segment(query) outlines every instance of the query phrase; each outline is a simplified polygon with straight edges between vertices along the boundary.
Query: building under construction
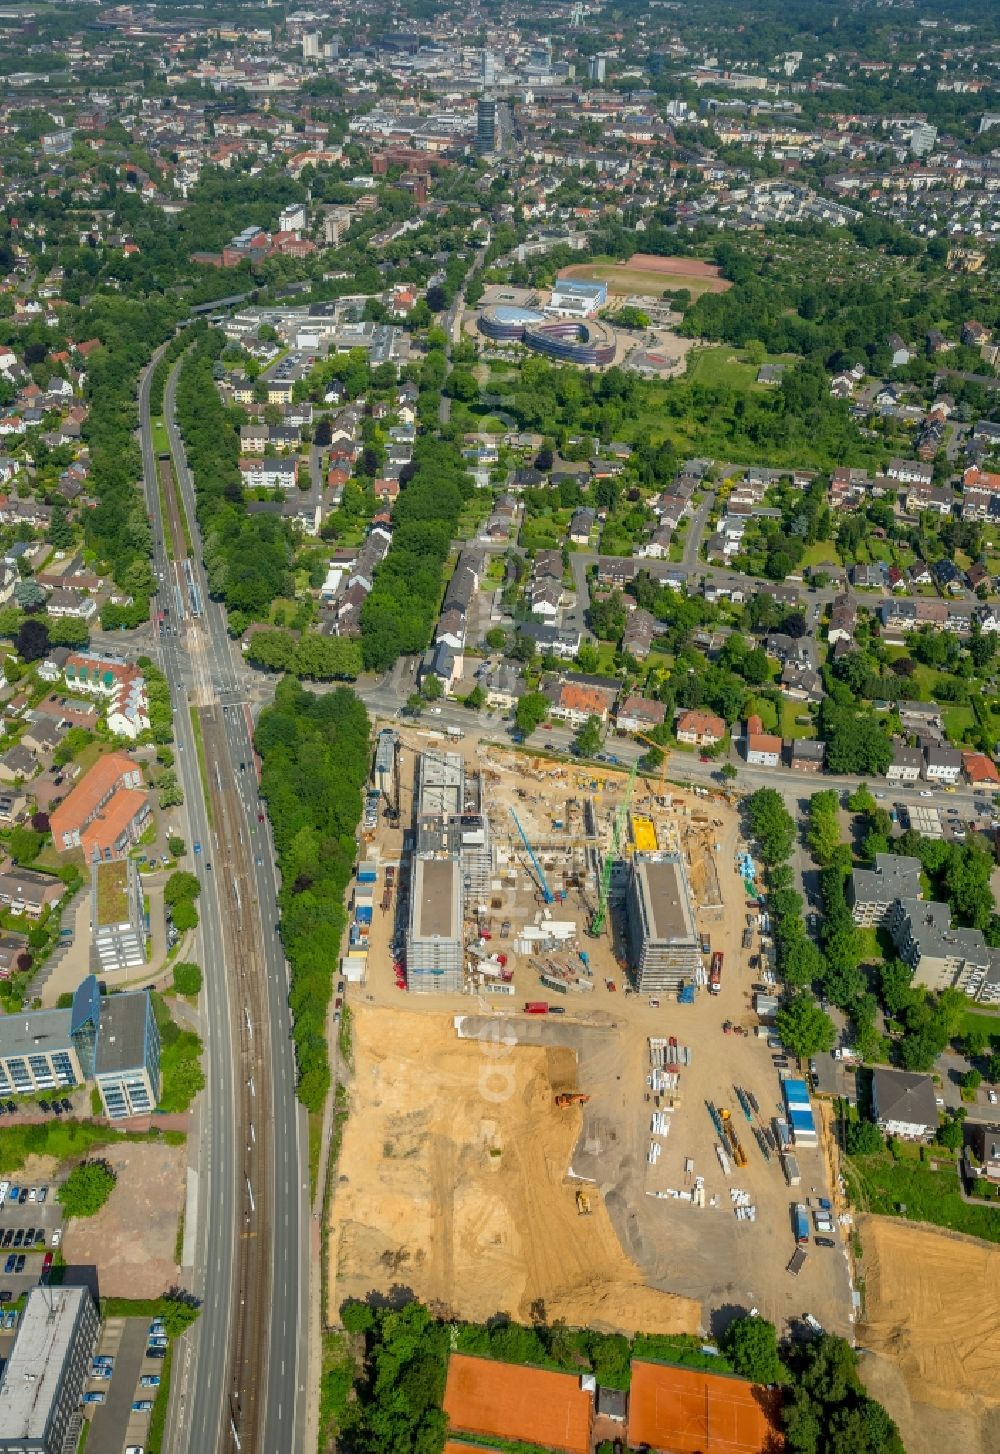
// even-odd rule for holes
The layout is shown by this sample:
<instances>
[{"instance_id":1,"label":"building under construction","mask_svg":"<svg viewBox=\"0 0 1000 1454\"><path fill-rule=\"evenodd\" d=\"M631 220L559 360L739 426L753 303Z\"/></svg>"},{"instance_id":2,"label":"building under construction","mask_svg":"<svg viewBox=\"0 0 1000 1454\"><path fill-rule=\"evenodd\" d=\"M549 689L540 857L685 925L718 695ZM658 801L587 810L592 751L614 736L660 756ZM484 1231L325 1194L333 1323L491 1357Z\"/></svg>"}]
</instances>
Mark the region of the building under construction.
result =
<instances>
[{"instance_id":1,"label":"building under construction","mask_svg":"<svg viewBox=\"0 0 1000 1454\"><path fill-rule=\"evenodd\" d=\"M683 982L695 979L701 963L700 944L683 858L677 853L650 853L636 852L631 859L626 892L626 930L629 964L639 990L656 992L679 989Z\"/></svg>"},{"instance_id":2,"label":"building under construction","mask_svg":"<svg viewBox=\"0 0 1000 1454\"><path fill-rule=\"evenodd\" d=\"M464 922L488 894L494 863L489 823L482 799L482 782L479 774L466 774L461 754L430 750L420 755L417 766L415 840L407 938L407 978L411 992L457 992L463 988L463 958Z\"/></svg>"}]
</instances>

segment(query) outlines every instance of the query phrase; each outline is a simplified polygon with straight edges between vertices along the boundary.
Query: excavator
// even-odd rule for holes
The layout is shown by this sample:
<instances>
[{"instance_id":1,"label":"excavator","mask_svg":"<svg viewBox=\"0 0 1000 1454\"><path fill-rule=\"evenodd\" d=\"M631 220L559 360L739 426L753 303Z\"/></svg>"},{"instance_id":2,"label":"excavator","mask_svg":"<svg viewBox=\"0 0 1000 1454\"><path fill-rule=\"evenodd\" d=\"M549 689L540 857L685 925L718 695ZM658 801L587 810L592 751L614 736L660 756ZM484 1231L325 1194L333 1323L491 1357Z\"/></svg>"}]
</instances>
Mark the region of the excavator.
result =
<instances>
[{"instance_id":1,"label":"excavator","mask_svg":"<svg viewBox=\"0 0 1000 1454\"><path fill-rule=\"evenodd\" d=\"M576 1105L582 1105L588 1103L591 1098L589 1094L578 1092L563 1092L555 1095L555 1104L557 1108L567 1108Z\"/></svg>"}]
</instances>

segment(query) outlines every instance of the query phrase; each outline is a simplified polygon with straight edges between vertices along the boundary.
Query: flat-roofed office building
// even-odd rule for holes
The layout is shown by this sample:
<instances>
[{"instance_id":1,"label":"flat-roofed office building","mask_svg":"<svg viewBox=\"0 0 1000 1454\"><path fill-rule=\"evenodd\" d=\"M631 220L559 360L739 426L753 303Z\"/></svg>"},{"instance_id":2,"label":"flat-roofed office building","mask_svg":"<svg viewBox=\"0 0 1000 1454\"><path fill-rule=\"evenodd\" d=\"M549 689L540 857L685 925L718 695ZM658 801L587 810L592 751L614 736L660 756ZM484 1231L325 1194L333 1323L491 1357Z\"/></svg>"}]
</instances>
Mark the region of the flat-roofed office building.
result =
<instances>
[{"instance_id":1,"label":"flat-roofed office building","mask_svg":"<svg viewBox=\"0 0 1000 1454\"><path fill-rule=\"evenodd\" d=\"M99 1029L95 1051L94 1078L109 1119L116 1119L149 1113L155 1108L159 1095L160 1071L160 1038L150 994L143 991L109 996L101 1002Z\"/></svg>"},{"instance_id":2,"label":"flat-roofed office building","mask_svg":"<svg viewBox=\"0 0 1000 1454\"><path fill-rule=\"evenodd\" d=\"M675 853L635 853L632 858L626 896L626 929L630 967L640 991L665 991L679 988L682 982L694 979L700 964L700 944L683 860Z\"/></svg>"},{"instance_id":3,"label":"flat-roofed office building","mask_svg":"<svg viewBox=\"0 0 1000 1454\"><path fill-rule=\"evenodd\" d=\"M68 1009L51 1009L0 1016L0 1095L22 1095L78 1086L85 1077L72 1035L72 1011Z\"/></svg>"},{"instance_id":4,"label":"flat-roofed office building","mask_svg":"<svg viewBox=\"0 0 1000 1454\"><path fill-rule=\"evenodd\" d=\"M77 1411L96 1343L99 1327L99 1314L88 1289L76 1287L37 1287L31 1290L0 1385L0 1454L63 1454L73 1417Z\"/></svg>"},{"instance_id":5,"label":"flat-roofed office building","mask_svg":"<svg viewBox=\"0 0 1000 1454\"><path fill-rule=\"evenodd\" d=\"M462 875L460 863L450 856L416 858L413 864L406 960L408 988L415 992L461 992L463 982L462 909Z\"/></svg>"}]
</instances>

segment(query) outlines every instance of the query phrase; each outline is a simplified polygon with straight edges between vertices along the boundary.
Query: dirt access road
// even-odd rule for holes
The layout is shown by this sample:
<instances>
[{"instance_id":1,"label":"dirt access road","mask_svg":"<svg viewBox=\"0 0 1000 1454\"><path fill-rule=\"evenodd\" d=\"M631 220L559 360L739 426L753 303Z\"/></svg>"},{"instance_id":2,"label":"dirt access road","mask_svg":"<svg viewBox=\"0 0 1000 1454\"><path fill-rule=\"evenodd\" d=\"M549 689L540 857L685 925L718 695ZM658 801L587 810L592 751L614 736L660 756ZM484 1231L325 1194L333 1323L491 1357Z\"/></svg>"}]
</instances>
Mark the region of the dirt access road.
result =
<instances>
[{"instance_id":1,"label":"dirt access road","mask_svg":"<svg viewBox=\"0 0 1000 1454\"><path fill-rule=\"evenodd\" d=\"M890 1218L867 1216L859 1224L864 1252L858 1271L865 1278L865 1318L858 1328L862 1374L871 1393L881 1400L899 1425L908 1454L938 1454L945 1450L973 1454L1000 1454L1000 1247Z\"/></svg>"},{"instance_id":2,"label":"dirt access road","mask_svg":"<svg viewBox=\"0 0 1000 1454\"><path fill-rule=\"evenodd\" d=\"M442 1313L481 1321L500 1311L525 1321L536 1315L609 1330L696 1331L701 1317L698 1303L649 1289L637 1267L622 1252L608 1213L595 1193L590 1216L580 1216L567 1170L581 1126L580 1110L556 1110L553 1091L575 1086L575 1058L569 1050L488 1046L457 1039L452 1017L401 1010L376 1009L361 1004L354 1017L354 1081L331 1220L330 1316L345 1298L405 1286Z\"/></svg>"}]
</instances>

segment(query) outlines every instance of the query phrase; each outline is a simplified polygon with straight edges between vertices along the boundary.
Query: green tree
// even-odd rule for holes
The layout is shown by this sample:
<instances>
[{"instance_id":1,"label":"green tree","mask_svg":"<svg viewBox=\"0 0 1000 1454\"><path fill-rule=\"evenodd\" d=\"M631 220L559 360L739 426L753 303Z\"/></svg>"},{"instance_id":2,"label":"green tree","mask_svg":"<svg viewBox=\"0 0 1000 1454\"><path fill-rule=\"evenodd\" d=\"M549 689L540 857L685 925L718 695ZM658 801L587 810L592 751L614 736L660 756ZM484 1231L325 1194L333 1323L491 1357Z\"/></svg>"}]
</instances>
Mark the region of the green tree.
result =
<instances>
[{"instance_id":1,"label":"green tree","mask_svg":"<svg viewBox=\"0 0 1000 1454\"><path fill-rule=\"evenodd\" d=\"M57 1193L57 1198L68 1217L90 1217L100 1211L107 1201L117 1182L117 1176L113 1168L104 1160L84 1161L71 1171Z\"/></svg>"},{"instance_id":2,"label":"green tree","mask_svg":"<svg viewBox=\"0 0 1000 1454\"><path fill-rule=\"evenodd\" d=\"M549 702L541 692L530 692L523 695L518 701L515 712L515 723L518 730L525 737L530 736L549 715Z\"/></svg>"},{"instance_id":3,"label":"green tree","mask_svg":"<svg viewBox=\"0 0 1000 1454\"><path fill-rule=\"evenodd\" d=\"M177 962L173 968L173 986L176 993L186 996L195 997L200 993L203 981L202 969L198 965L192 962Z\"/></svg>"},{"instance_id":4,"label":"green tree","mask_svg":"<svg viewBox=\"0 0 1000 1454\"><path fill-rule=\"evenodd\" d=\"M795 838L795 825L779 793L774 788L762 788L753 793L747 802L751 828L760 848L762 858L767 865L782 863L789 857Z\"/></svg>"},{"instance_id":5,"label":"green tree","mask_svg":"<svg viewBox=\"0 0 1000 1454\"><path fill-rule=\"evenodd\" d=\"M440 678L435 673L429 673L423 679L420 686L420 692L426 701L436 701L444 695L444 688Z\"/></svg>"},{"instance_id":6,"label":"green tree","mask_svg":"<svg viewBox=\"0 0 1000 1454\"><path fill-rule=\"evenodd\" d=\"M23 865L31 864L38 857L45 839L43 834L23 825L17 825L11 832L8 845L11 858L17 863Z\"/></svg>"},{"instance_id":7,"label":"green tree","mask_svg":"<svg viewBox=\"0 0 1000 1454\"><path fill-rule=\"evenodd\" d=\"M868 1120L849 1121L846 1128L845 1141L847 1153L853 1156L866 1156L875 1155L885 1150L885 1142L876 1125Z\"/></svg>"},{"instance_id":8,"label":"green tree","mask_svg":"<svg viewBox=\"0 0 1000 1454\"><path fill-rule=\"evenodd\" d=\"M595 715L591 714L580 728L574 739L575 748L579 755L585 757L593 757L599 752L602 745L601 720Z\"/></svg>"},{"instance_id":9,"label":"green tree","mask_svg":"<svg viewBox=\"0 0 1000 1454\"><path fill-rule=\"evenodd\" d=\"M185 854L186 850L185 840L181 836L174 834L168 835L167 844L169 853L175 859Z\"/></svg>"},{"instance_id":10,"label":"green tree","mask_svg":"<svg viewBox=\"0 0 1000 1454\"><path fill-rule=\"evenodd\" d=\"M810 850L816 862L822 867L830 863L840 843L839 805L836 790L824 790L813 795L810 802L808 831L807 838Z\"/></svg>"},{"instance_id":11,"label":"green tree","mask_svg":"<svg viewBox=\"0 0 1000 1454\"><path fill-rule=\"evenodd\" d=\"M830 1051L837 1036L833 1022L807 990L802 990L793 995L778 1011L775 1022L777 1032L783 1044L797 1056L807 1058L823 1051Z\"/></svg>"},{"instance_id":12,"label":"green tree","mask_svg":"<svg viewBox=\"0 0 1000 1454\"><path fill-rule=\"evenodd\" d=\"M167 879L164 888L164 898L166 903L172 906L184 900L192 900L198 897L200 893L200 884L196 875L190 872L182 870L175 870Z\"/></svg>"},{"instance_id":13,"label":"green tree","mask_svg":"<svg viewBox=\"0 0 1000 1454\"><path fill-rule=\"evenodd\" d=\"M741 1376L761 1385L781 1384L788 1381L788 1374L778 1353L777 1332L774 1324L756 1315L735 1319L728 1327L720 1340L720 1346L732 1364L734 1371Z\"/></svg>"}]
</instances>

